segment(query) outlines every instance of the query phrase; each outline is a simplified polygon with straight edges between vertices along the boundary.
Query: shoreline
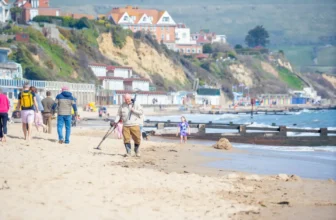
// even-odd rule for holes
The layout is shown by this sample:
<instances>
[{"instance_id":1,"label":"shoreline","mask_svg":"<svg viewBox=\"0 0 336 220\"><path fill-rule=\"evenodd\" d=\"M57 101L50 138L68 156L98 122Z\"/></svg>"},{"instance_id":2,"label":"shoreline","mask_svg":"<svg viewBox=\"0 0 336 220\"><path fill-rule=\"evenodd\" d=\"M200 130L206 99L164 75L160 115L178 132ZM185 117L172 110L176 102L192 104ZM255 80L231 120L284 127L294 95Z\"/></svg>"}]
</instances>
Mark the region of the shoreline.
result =
<instances>
[{"instance_id":1,"label":"shoreline","mask_svg":"<svg viewBox=\"0 0 336 220\"><path fill-rule=\"evenodd\" d=\"M200 152L217 152L219 151L202 145L190 144L182 145L173 143L144 141L141 146L142 158L123 158L125 151L121 140L110 138L103 143L101 152L94 149L106 131L87 128L74 128L70 145L58 145L54 128L51 135L39 135L33 139L30 146L25 146L19 124L11 124L6 144L0 144L0 201L3 205L0 214L0 219L20 219L28 216L32 219L61 219L102 219L106 218L129 219L139 218L148 219L244 219L331 219L335 216L336 196L336 185L334 181L314 180L297 177L287 177L283 175L261 175L217 169L201 166L204 164L218 159L203 157ZM224 152L229 155L233 153L246 154L244 150L236 149L231 152ZM34 136L38 135L34 129Z\"/></svg>"}]
</instances>

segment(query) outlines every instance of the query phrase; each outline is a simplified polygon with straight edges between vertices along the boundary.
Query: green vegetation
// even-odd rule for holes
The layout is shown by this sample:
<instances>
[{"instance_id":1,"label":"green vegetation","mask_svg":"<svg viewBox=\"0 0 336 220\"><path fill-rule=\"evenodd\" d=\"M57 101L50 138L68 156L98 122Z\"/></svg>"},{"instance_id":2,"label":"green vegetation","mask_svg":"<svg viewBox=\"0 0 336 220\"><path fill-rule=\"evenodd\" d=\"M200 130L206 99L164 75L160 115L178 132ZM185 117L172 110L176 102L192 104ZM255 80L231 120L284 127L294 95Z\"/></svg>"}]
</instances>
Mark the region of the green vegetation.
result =
<instances>
[{"instance_id":1,"label":"green vegetation","mask_svg":"<svg viewBox=\"0 0 336 220\"><path fill-rule=\"evenodd\" d=\"M282 80L291 88L293 89L297 89L299 90L303 88L303 84L301 80L295 75L287 69L285 68L279 67L278 70L279 75Z\"/></svg>"},{"instance_id":2,"label":"green vegetation","mask_svg":"<svg viewBox=\"0 0 336 220\"><path fill-rule=\"evenodd\" d=\"M268 43L269 45L269 35L266 29L261 25L259 25L249 31L248 34L245 39L245 42L248 46L253 48L254 47L260 46L265 47Z\"/></svg>"},{"instance_id":3,"label":"green vegetation","mask_svg":"<svg viewBox=\"0 0 336 220\"><path fill-rule=\"evenodd\" d=\"M86 28L90 28L91 26L91 24L88 18L84 17L79 19L75 19L71 17L67 16L62 17L56 16L44 16L41 15L34 17L33 21L36 22L40 23L44 22L47 23L54 23L61 26L66 27L81 29Z\"/></svg>"},{"instance_id":4,"label":"green vegetation","mask_svg":"<svg viewBox=\"0 0 336 220\"><path fill-rule=\"evenodd\" d=\"M209 42L208 44L204 44L203 47L203 53L212 53L213 51L212 46Z\"/></svg>"},{"instance_id":5,"label":"green vegetation","mask_svg":"<svg viewBox=\"0 0 336 220\"><path fill-rule=\"evenodd\" d=\"M127 36L133 36L133 35L132 31L123 29L122 27L118 26L112 26L111 30L112 36L112 40L115 46L120 47L118 48L123 48L123 47L126 43Z\"/></svg>"}]
</instances>

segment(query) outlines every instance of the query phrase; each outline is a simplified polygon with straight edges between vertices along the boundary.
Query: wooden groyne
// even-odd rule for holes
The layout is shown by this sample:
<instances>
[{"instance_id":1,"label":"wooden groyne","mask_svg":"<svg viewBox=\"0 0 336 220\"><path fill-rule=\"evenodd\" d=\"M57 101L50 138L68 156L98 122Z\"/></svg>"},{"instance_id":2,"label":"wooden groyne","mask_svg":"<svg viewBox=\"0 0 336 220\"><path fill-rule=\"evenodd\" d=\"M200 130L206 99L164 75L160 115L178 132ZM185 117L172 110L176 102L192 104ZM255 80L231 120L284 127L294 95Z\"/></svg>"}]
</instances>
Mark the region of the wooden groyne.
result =
<instances>
[{"instance_id":1,"label":"wooden groyne","mask_svg":"<svg viewBox=\"0 0 336 220\"><path fill-rule=\"evenodd\" d=\"M189 126L193 129L198 131L190 135L190 138L195 139L213 140L217 141L221 138L227 138L230 142L242 143L266 145L281 146L336 146L336 135L336 130L328 130L328 128L311 129L299 128L289 128L285 126L271 127L254 127L251 125L238 124L210 123L199 123L189 122ZM155 135L158 136L172 138L176 138L176 133L179 122L161 121L151 121L147 120L144 124L144 127L156 128ZM207 128L214 129L235 130L238 132L232 133L206 133ZM288 136L288 132L292 132L296 134L296 136ZM298 136L297 134L304 134L303 136ZM177 128L175 129L168 129L170 128Z\"/></svg>"},{"instance_id":2,"label":"wooden groyne","mask_svg":"<svg viewBox=\"0 0 336 220\"><path fill-rule=\"evenodd\" d=\"M208 110L194 109L190 110L190 113L209 114L251 114L256 115L260 114L265 115L291 115L296 112L299 112L305 110L319 111L322 110L336 110L336 106L327 106L323 107L307 107L303 108L299 107L293 107L285 109L275 109L257 108L252 111L248 109L239 109L235 110L225 109L226 110L214 109Z\"/></svg>"}]
</instances>

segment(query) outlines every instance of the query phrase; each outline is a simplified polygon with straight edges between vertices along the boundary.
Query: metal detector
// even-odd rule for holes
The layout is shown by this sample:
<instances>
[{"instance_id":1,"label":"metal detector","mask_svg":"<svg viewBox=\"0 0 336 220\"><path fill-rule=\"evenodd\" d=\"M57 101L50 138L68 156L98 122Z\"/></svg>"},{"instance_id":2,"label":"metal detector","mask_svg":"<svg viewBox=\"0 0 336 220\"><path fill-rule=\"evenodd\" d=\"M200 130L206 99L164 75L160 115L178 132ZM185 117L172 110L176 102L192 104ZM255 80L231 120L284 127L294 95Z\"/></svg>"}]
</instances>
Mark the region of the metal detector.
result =
<instances>
[{"instance_id":1,"label":"metal detector","mask_svg":"<svg viewBox=\"0 0 336 220\"><path fill-rule=\"evenodd\" d=\"M97 147L93 149L100 150L102 149L100 147L101 145L108 136L114 131L117 126L118 123L114 123L116 124L113 126L110 124L111 125L107 132L104 136L103 138Z\"/></svg>"}]
</instances>

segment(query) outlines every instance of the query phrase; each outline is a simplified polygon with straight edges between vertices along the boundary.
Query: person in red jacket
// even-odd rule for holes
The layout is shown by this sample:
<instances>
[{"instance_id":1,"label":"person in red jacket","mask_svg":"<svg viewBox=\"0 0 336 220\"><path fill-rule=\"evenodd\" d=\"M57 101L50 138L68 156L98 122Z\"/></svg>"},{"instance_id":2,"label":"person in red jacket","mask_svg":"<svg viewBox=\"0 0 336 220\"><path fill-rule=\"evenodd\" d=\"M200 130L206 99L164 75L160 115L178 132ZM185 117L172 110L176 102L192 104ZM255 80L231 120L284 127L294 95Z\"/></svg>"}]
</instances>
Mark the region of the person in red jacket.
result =
<instances>
[{"instance_id":1,"label":"person in red jacket","mask_svg":"<svg viewBox=\"0 0 336 220\"><path fill-rule=\"evenodd\" d=\"M0 90L0 141L2 142L6 142L7 129L8 113L8 112L10 108L10 104L8 99L6 95L4 94L3 93L1 89Z\"/></svg>"}]
</instances>

